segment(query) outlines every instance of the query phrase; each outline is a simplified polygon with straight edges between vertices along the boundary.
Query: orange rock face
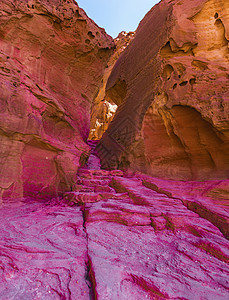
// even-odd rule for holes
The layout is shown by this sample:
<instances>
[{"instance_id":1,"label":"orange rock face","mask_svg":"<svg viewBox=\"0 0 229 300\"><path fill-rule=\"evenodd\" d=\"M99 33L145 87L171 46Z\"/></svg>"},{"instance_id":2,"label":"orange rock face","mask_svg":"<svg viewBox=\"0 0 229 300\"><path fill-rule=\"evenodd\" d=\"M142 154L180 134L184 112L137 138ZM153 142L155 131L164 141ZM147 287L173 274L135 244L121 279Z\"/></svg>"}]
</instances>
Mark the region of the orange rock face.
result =
<instances>
[{"instance_id":1,"label":"orange rock face","mask_svg":"<svg viewBox=\"0 0 229 300\"><path fill-rule=\"evenodd\" d=\"M89 137L90 140L99 140L107 129L109 125L113 118L117 108L117 106L112 99L105 95L105 92L107 81L116 62L118 58L121 54L126 48L133 39L135 35L135 32L131 32L127 33L123 30L114 41L115 43L115 51L108 62L107 67L104 73L103 80L103 84L94 102L91 115L91 127Z\"/></svg>"},{"instance_id":2,"label":"orange rock face","mask_svg":"<svg viewBox=\"0 0 229 300\"><path fill-rule=\"evenodd\" d=\"M75 1L46 0L38 1L15 1L3 0L0 4L0 85L1 96L0 103L0 183L1 197L14 197L42 195L42 197L53 195L62 190L70 190L75 175L80 163L86 159L90 148L84 143L89 133L90 123L90 109L93 101L98 91L105 67L114 47L113 39L87 17L84 11L80 9Z\"/></svg>"},{"instance_id":3,"label":"orange rock face","mask_svg":"<svg viewBox=\"0 0 229 300\"><path fill-rule=\"evenodd\" d=\"M192 1L182 0L167 1L163 0L147 14L138 27L135 39L124 52L115 65L107 84L107 94L119 107L111 125L97 148L104 167L112 168L117 166L142 171L154 176L176 179L184 179L195 180L228 178L229 172L229 91L229 51L228 47L229 35L229 1L197 0Z\"/></svg>"}]
</instances>

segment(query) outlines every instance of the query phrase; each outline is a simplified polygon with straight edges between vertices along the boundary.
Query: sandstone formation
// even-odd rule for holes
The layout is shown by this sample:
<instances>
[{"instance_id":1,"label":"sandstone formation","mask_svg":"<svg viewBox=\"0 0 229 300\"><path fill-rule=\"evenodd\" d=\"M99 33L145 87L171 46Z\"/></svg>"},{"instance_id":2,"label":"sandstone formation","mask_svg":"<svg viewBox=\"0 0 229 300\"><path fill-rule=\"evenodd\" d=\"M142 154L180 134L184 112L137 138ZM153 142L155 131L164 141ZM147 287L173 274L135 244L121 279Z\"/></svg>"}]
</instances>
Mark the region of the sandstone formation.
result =
<instances>
[{"instance_id":1,"label":"sandstone formation","mask_svg":"<svg viewBox=\"0 0 229 300\"><path fill-rule=\"evenodd\" d=\"M0 299L24 299L28 300L41 299L80 299L84 300L95 299L133 300L152 299L161 300L168 299L209 300L213 299L222 300L229 298L228 266L229 260L229 242L225 237L229 238L228 231L222 231L221 223L215 223L214 218L210 218L212 208L209 201L200 210L201 193L218 186L217 182L193 183L187 182L163 180L140 175L134 177L126 176L121 170L107 170L80 168L73 192L66 192L62 200L54 200L44 203L32 201L6 204L0 211ZM214 203L215 220L229 216L228 206L221 204ZM224 228L228 230L229 224L224 223ZM197 205L196 213L192 208Z\"/></svg>"},{"instance_id":2,"label":"sandstone formation","mask_svg":"<svg viewBox=\"0 0 229 300\"><path fill-rule=\"evenodd\" d=\"M119 106L112 122L97 148L103 167L114 168L118 166L147 173L156 177L195 180L228 178L229 172L229 68L229 2L214 0L195 0L191 1L183 0L163 0L147 14L138 27L135 38L118 60L107 83L107 97Z\"/></svg>"},{"instance_id":3,"label":"sandstone formation","mask_svg":"<svg viewBox=\"0 0 229 300\"><path fill-rule=\"evenodd\" d=\"M91 114L91 127L89 137L90 140L99 140L107 129L109 125L113 118L117 108L117 105L110 98L105 96L105 90L107 81L114 66L118 58L121 54L126 48L133 39L135 35L135 32L131 32L127 33L123 30L114 41L116 46L113 54L108 62L107 67L104 73L103 80L103 84L96 99L95 99Z\"/></svg>"},{"instance_id":4,"label":"sandstone formation","mask_svg":"<svg viewBox=\"0 0 229 300\"><path fill-rule=\"evenodd\" d=\"M113 39L97 26L73 0L27 0L2 0L0 4L0 135L0 198L12 198L26 196L39 196L43 198L55 195L57 191L70 190L75 178L77 170L81 163L85 161L89 152L89 148L85 143L89 133L90 123L90 112L91 106L101 84L103 73L114 46Z\"/></svg>"},{"instance_id":5,"label":"sandstone formation","mask_svg":"<svg viewBox=\"0 0 229 300\"><path fill-rule=\"evenodd\" d=\"M93 23L73 0L10 0L2 0L0 4L0 219L0 300L92 300L162 300L169 299L196 300L229 300L229 180L218 179L228 177L228 93L229 77L227 40L229 32L229 4L218 0L164 0L150 11L140 25L136 36L119 58L109 78L105 96L105 84L115 60L132 36L121 34L113 56L114 41ZM104 103L108 106L114 103L119 108L101 142L87 140L90 128L90 113L92 110L92 122L103 122L103 128L95 128L94 137L98 138L110 122ZM101 169L98 150L104 167L117 168L113 170ZM190 181L182 179L202 179L219 178L206 181ZM177 180L159 177L182 178ZM124 172L118 166L129 169Z\"/></svg>"}]
</instances>

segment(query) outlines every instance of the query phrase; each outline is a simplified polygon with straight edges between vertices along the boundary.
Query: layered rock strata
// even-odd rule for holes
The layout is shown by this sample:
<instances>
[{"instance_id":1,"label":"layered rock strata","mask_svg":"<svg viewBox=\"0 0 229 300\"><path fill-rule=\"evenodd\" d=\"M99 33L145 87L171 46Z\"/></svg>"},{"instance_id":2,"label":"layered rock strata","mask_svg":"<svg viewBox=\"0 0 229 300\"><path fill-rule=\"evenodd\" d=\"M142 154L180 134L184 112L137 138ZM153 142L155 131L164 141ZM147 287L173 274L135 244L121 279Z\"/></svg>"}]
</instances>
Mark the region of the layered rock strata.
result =
<instances>
[{"instance_id":1,"label":"layered rock strata","mask_svg":"<svg viewBox=\"0 0 229 300\"><path fill-rule=\"evenodd\" d=\"M154 176L166 178L195 180L228 178L229 172L229 161L228 157L229 145L229 51L228 47L229 35L229 1L203 0L196 0L192 1L180 0L169 1L164 0L151 9L139 25L134 40L118 60L107 83L107 96L119 106L112 122L97 148L102 161L103 167L114 168L118 166L147 173Z\"/></svg>"},{"instance_id":2,"label":"layered rock strata","mask_svg":"<svg viewBox=\"0 0 229 300\"><path fill-rule=\"evenodd\" d=\"M113 39L87 17L84 11L73 0L65 1L60 0L24 1L18 0L14 1L4 0L0 3L0 135L0 197L7 198L7 197L38 196L47 197L52 196L58 192L70 190L78 168L88 155L89 148L85 143L89 133L91 105L98 92L105 67L114 47Z\"/></svg>"}]
</instances>

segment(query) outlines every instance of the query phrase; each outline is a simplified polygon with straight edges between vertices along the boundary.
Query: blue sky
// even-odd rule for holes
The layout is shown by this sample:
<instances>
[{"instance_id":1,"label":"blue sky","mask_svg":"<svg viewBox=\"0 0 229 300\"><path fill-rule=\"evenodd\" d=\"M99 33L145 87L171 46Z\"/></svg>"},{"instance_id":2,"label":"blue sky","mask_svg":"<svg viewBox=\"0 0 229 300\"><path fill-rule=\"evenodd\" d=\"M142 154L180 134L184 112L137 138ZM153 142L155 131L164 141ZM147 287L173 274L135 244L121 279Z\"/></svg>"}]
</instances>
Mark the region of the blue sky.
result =
<instances>
[{"instance_id":1,"label":"blue sky","mask_svg":"<svg viewBox=\"0 0 229 300\"><path fill-rule=\"evenodd\" d=\"M106 32L110 35L115 38L121 31L134 31L137 27L139 23L144 16L159 0L80 0L76 1L79 6L85 10L88 16L92 19L101 27L105 28Z\"/></svg>"}]
</instances>

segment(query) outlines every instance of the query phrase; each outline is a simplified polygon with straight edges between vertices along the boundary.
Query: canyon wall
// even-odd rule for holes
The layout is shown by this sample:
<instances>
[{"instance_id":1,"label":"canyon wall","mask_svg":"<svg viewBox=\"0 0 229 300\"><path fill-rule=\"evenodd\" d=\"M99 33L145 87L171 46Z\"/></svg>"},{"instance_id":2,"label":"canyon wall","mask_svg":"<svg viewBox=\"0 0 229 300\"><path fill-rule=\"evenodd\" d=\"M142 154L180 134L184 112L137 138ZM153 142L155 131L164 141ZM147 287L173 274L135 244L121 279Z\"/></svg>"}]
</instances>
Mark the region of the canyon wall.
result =
<instances>
[{"instance_id":1,"label":"canyon wall","mask_svg":"<svg viewBox=\"0 0 229 300\"><path fill-rule=\"evenodd\" d=\"M44 198L56 195L58 191L71 190L79 166L87 159L89 148L85 142L88 136L90 127L90 113L92 102L98 93L104 70L114 47L113 39L100 28L80 9L75 1L49 0L31 1L13 0L2 0L0 4L0 163L0 198L38 196Z\"/></svg>"},{"instance_id":2,"label":"canyon wall","mask_svg":"<svg viewBox=\"0 0 229 300\"><path fill-rule=\"evenodd\" d=\"M191 1L183 0L163 0L152 8L141 22L137 30L135 38L118 60L109 78L106 89L107 95L118 107L115 117L97 147L98 153L102 161L102 166L106 168L114 168L119 167L147 173L154 176L175 179L199 180L228 178L229 170L229 56L228 42L229 38L229 1L195 0Z\"/></svg>"}]
</instances>

